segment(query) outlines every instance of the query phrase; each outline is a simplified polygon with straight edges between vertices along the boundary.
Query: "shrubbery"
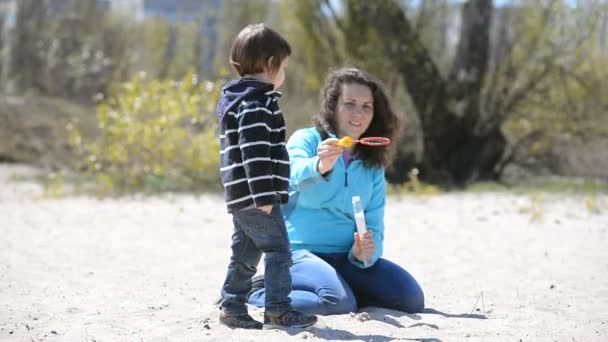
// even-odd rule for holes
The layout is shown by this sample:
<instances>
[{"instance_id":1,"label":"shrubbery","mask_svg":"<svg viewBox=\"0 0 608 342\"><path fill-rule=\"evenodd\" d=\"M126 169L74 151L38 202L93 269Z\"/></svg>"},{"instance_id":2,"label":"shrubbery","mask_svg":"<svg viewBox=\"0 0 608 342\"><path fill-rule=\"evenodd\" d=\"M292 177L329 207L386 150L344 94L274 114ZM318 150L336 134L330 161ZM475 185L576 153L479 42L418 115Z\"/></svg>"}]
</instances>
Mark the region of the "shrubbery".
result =
<instances>
[{"instance_id":1,"label":"shrubbery","mask_svg":"<svg viewBox=\"0 0 608 342\"><path fill-rule=\"evenodd\" d=\"M219 183L219 139L217 135L217 119L215 115L215 107L219 90L219 84L199 81L194 73L190 72L181 81L161 80L148 80L143 73L124 83L116 95L106 99L100 99L96 112L99 134L94 138L86 138L74 124L68 125L70 143L81 157L81 168L95 177L97 191L101 194L117 194L136 191L152 192L159 191L193 191L217 188Z\"/></svg>"}]
</instances>

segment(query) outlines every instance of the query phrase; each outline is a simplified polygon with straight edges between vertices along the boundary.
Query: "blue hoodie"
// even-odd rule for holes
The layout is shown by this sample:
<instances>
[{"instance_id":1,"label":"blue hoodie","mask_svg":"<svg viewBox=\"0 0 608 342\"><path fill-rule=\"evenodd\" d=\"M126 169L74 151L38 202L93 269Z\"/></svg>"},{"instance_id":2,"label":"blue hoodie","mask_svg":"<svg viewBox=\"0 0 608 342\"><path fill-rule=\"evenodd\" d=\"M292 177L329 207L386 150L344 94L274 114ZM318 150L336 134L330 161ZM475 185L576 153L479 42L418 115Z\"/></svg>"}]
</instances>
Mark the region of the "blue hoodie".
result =
<instances>
[{"instance_id":1,"label":"blue hoodie","mask_svg":"<svg viewBox=\"0 0 608 342\"><path fill-rule=\"evenodd\" d=\"M228 212L232 212L246 207L267 205L275 202L286 203L288 199L289 161L285 145L285 123L277 102L281 94L273 89L273 84L264 83L252 78L245 78L237 80L229 81L222 89L217 111L220 127L220 170Z\"/></svg>"},{"instance_id":2,"label":"blue hoodie","mask_svg":"<svg viewBox=\"0 0 608 342\"><path fill-rule=\"evenodd\" d=\"M322 139L315 127L296 131L290 138L287 144L291 167L289 202L283 209L291 245L293 250L304 249L319 253L348 253L348 260L357 267L364 268L363 264L354 258L351 249L354 242L354 234L356 226L352 203L352 196L360 196L363 205L367 228L372 231L376 250L368 266L373 265L382 254L384 231L384 211L386 196L386 188L384 168L366 167L361 160L355 159L346 168L342 155L337 161L332 172L324 177L317 170L318 161L317 148Z\"/></svg>"}]
</instances>

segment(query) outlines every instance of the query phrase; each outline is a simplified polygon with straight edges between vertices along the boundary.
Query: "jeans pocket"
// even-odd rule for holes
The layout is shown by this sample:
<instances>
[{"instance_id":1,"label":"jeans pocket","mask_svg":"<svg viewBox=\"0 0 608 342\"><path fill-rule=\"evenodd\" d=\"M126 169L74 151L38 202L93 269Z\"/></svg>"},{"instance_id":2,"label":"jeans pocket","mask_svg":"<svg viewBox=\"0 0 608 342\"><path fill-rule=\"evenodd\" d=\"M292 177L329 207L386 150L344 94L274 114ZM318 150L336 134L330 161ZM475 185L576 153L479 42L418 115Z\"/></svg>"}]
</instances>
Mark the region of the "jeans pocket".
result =
<instances>
[{"instance_id":1,"label":"jeans pocket","mask_svg":"<svg viewBox=\"0 0 608 342\"><path fill-rule=\"evenodd\" d=\"M260 209L254 207L241 210L234 214L237 220L244 226L255 229L259 231L263 231L267 230L271 226L275 226L281 223L278 216L276 215L274 205L272 211L273 212L268 213Z\"/></svg>"},{"instance_id":2,"label":"jeans pocket","mask_svg":"<svg viewBox=\"0 0 608 342\"><path fill-rule=\"evenodd\" d=\"M256 208L250 208L239 211L233 214L239 225L251 239L255 242L258 247L267 246L265 247L276 246L288 246L289 242L284 221L280 213L280 209L278 205L273 206L273 210L270 214Z\"/></svg>"},{"instance_id":3,"label":"jeans pocket","mask_svg":"<svg viewBox=\"0 0 608 342\"><path fill-rule=\"evenodd\" d=\"M248 221L255 220L269 220L274 218L273 213L274 209L269 213L256 207L254 207L250 208L244 209L240 211L240 216L247 219Z\"/></svg>"}]
</instances>

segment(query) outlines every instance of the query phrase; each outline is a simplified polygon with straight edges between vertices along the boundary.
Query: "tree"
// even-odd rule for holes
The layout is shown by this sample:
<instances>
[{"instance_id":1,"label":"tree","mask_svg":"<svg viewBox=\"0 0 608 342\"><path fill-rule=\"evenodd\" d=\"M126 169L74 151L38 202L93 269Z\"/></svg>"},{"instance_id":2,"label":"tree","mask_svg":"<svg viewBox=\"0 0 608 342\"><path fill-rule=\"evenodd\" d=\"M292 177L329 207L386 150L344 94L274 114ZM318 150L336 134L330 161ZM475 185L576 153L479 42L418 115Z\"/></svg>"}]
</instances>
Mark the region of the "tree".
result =
<instances>
[{"instance_id":1,"label":"tree","mask_svg":"<svg viewBox=\"0 0 608 342\"><path fill-rule=\"evenodd\" d=\"M381 75L397 74L405 85L419 116L423 133L424 151L422 160L417 163L411 151L400 149L388 175L389 181L402 182L407 181L407 171L417 165L421 171L421 178L428 181L462 184L472 179L483 178L496 178L492 167L500 159L506 142L500 131L496 130L480 135L475 131L479 110L478 103L487 63L489 29L492 11L491 1L467 1L462 12L463 22L456 58L448 79L444 78L424 45L400 6L395 1L347 1L344 19L338 19L337 27L341 28L346 47L355 61L366 65L371 71ZM368 58L373 53L383 58ZM324 6L332 6L327 1Z\"/></svg>"},{"instance_id":2,"label":"tree","mask_svg":"<svg viewBox=\"0 0 608 342\"><path fill-rule=\"evenodd\" d=\"M231 68L229 62L229 54L232 43L237 34L247 25L263 22L268 19L269 13L268 9L270 0L252 0L248 1L232 0L227 0L222 2L222 8L219 17L219 40L217 48L218 53L215 55L214 68L217 74L213 76L225 76L230 72Z\"/></svg>"},{"instance_id":3,"label":"tree","mask_svg":"<svg viewBox=\"0 0 608 342\"><path fill-rule=\"evenodd\" d=\"M338 40L344 43L345 57L340 62L352 61L387 80L396 77L404 84L415 108L420 121L423 144L422 158L417 158L403 143L398 143L398 152L392 168L386 173L389 181L399 183L407 180L407 172L414 167L419 167L421 179L435 183L460 186L476 180L497 180L513 151L503 129L505 123L532 98L547 91L547 77L556 71L561 60L575 57L568 49L572 44L556 44L547 32L555 29L556 17L565 6L562 1L537 1L533 3L512 4L499 9L516 14L508 19L493 23L496 11L491 0L470 0L462 3L459 36L450 69L442 72L420 35L420 25L413 26L406 15L404 6L396 1L387 0L374 2L357 0L345 1L343 15L331 8L332 2L319 0L309 5L320 7L316 10L326 15L316 17L333 23L324 25L308 20L299 22L314 34L316 27L331 27L337 30L318 33L314 37L330 42ZM304 7L305 13L296 17L309 18L307 13L315 10ZM489 37L497 31L498 35L493 41ZM529 139L537 137L533 133Z\"/></svg>"},{"instance_id":4,"label":"tree","mask_svg":"<svg viewBox=\"0 0 608 342\"><path fill-rule=\"evenodd\" d=\"M43 54L45 48L41 46L40 32L46 32L47 24L46 11L47 13L47 1L24 0L17 3L15 24L10 33L6 46L7 53L8 57L3 62L3 75L5 83L13 83L16 88L19 89L37 84L37 75L39 75L44 65L44 59Z\"/></svg>"},{"instance_id":5,"label":"tree","mask_svg":"<svg viewBox=\"0 0 608 342\"><path fill-rule=\"evenodd\" d=\"M580 6L573 7L561 2L553 1L548 4L536 2L526 7L525 14L504 12L506 26L514 27L514 35L501 34L502 45L510 52L504 62L496 68L497 82L493 82L493 96L488 96L486 106L496 113L495 120L504 120L503 128L512 143L500 167L511 161L542 160L553 172L563 172L558 159L563 161L576 159L586 152L587 146L597 146L594 142L608 139L608 102L603 94L608 90L608 54L605 48L606 23L608 23L608 3L600 1L589 1ZM579 156L561 156L564 144L579 152ZM586 170L579 175L601 174L601 171ZM599 167L599 165L581 165L580 169ZM524 97L517 105L511 105L515 100ZM589 158L601 160L601 155ZM517 88L508 85L517 84ZM512 25L516 19L518 24Z\"/></svg>"},{"instance_id":6,"label":"tree","mask_svg":"<svg viewBox=\"0 0 608 342\"><path fill-rule=\"evenodd\" d=\"M3 75L5 84L14 84L11 90L20 91L33 89L44 95L67 97L78 100L89 101L91 96L104 91L119 66L123 66L122 59L127 57L126 40L116 33L115 28L107 26L107 18L99 9L95 0L66 1L60 12L50 14L47 1L22 0L17 2L17 12L15 25L10 29L9 36L7 59L3 61Z\"/></svg>"}]
</instances>

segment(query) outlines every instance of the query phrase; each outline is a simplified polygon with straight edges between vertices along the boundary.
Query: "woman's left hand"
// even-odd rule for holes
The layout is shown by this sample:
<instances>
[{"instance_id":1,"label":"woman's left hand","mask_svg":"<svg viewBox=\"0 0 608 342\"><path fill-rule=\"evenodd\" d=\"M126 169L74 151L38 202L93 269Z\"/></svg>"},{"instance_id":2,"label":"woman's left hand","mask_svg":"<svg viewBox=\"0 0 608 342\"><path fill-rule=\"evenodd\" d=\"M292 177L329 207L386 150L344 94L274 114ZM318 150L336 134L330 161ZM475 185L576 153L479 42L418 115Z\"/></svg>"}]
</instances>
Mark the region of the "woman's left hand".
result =
<instances>
[{"instance_id":1,"label":"woman's left hand","mask_svg":"<svg viewBox=\"0 0 608 342\"><path fill-rule=\"evenodd\" d=\"M355 240L352 249L353 254L358 261L363 262L371 259L375 252L375 245L372 231L367 231L365 234L361 235L357 232L354 233Z\"/></svg>"}]
</instances>

